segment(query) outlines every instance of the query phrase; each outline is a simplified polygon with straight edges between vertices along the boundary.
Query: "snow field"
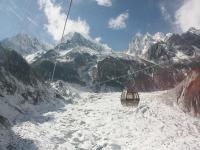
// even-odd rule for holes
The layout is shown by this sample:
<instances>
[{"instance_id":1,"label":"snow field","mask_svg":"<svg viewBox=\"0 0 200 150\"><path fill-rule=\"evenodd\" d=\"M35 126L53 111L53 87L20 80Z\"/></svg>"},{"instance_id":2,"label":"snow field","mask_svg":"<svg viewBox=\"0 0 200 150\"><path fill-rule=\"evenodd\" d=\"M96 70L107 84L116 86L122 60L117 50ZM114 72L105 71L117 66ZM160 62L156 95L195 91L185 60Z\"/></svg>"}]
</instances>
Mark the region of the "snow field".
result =
<instances>
[{"instance_id":1,"label":"snow field","mask_svg":"<svg viewBox=\"0 0 200 150\"><path fill-rule=\"evenodd\" d=\"M76 104L69 104L62 108L56 111L47 113L42 116L52 118L43 122L29 121L18 124L13 127L13 131L22 138L33 140L38 149L43 150L113 150L181 150L196 150L200 149L200 121L185 114L180 110L165 103L166 101L170 101L175 98L166 91L163 92L145 93L140 93L141 101L137 108L131 107L123 107L120 103L120 93L98 93L100 94L85 92L80 93L81 97ZM25 145L30 149L31 149L31 145ZM37 117L41 117L39 112Z\"/></svg>"}]
</instances>

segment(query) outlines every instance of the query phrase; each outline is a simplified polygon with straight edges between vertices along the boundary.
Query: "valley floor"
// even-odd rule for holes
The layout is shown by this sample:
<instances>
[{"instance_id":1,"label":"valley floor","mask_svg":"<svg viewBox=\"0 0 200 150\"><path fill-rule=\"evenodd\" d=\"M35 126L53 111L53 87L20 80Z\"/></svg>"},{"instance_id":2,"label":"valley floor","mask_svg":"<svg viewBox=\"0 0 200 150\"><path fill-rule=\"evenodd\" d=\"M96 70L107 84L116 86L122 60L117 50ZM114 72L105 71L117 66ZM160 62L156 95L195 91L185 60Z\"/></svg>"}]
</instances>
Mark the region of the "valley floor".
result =
<instances>
[{"instance_id":1,"label":"valley floor","mask_svg":"<svg viewBox=\"0 0 200 150\"><path fill-rule=\"evenodd\" d=\"M175 106L172 107L173 103L170 101L175 98L171 94L164 90L163 92L145 93L140 93L141 101L137 108L128 107L123 107L120 102L120 93L100 93L100 94L85 92L81 93L81 100L80 98L76 104L69 104L59 110L42 114L42 117L38 112L38 121L27 121L19 123L12 128L16 135L18 135L22 138L32 140L37 147L32 146L32 149L49 150L71 150L75 149L80 150L166 150L200 150L200 120L191 117L185 114ZM31 146L33 143L21 143L18 140L18 144L25 149L31 150ZM40 118L50 118L46 120L40 120Z\"/></svg>"}]
</instances>

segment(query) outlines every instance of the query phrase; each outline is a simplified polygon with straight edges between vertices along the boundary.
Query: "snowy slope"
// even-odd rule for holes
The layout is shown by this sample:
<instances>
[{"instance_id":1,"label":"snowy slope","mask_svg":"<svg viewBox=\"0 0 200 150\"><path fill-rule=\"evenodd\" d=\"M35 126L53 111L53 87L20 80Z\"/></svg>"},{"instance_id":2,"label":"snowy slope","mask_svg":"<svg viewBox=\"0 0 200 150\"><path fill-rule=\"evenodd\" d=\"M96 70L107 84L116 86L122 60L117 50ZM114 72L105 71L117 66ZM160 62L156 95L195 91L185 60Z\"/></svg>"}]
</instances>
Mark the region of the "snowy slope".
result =
<instances>
[{"instance_id":1,"label":"snowy slope","mask_svg":"<svg viewBox=\"0 0 200 150\"><path fill-rule=\"evenodd\" d=\"M31 54L29 54L25 56L24 57L29 64L33 63L35 61L39 58L45 53L47 52L42 50L41 51L37 51Z\"/></svg>"},{"instance_id":2,"label":"snowy slope","mask_svg":"<svg viewBox=\"0 0 200 150\"><path fill-rule=\"evenodd\" d=\"M61 109L43 114L38 113L37 116L30 121L26 121L22 123L18 123L12 128L14 133L25 139L29 139L33 142L25 145L18 140L18 145L26 149L33 150L32 145L34 144L38 150L42 150L46 149L51 150L74 150L78 149L91 150L151 150L158 150L162 149L169 150L187 150L200 149L199 139L200 141L200 120L191 117L185 114L173 105L175 98L169 91L150 93L140 93L141 101L137 108L132 108L122 107L120 103L120 93L99 93L99 94L81 91L79 91L81 98L78 103L67 105ZM52 118L50 119L42 120L44 118ZM31 113L29 118L32 118Z\"/></svg>"},{"instance_id":3,"label":"snowy slope","mask_svg":"<svg viewBox=\"0 0 200 150\"><path fill-rule=\"evenodd\" d=\"M52 83L51 87L48 87L48 90L44 85L40 88L44 88L42 89L37 89L41 91L43 95L40 96L40 100L39 104L33 104L27 99L28 100L23 100L23 98L20 93L16 93L13 95L6 95L0 96L0 150L8 150L9 148L17 150L23 150L21 149L28 150L35 150L38 148L37 147L33 140L23 137L16 133L10 128L17 123L19 123L20 124L24 122L40 123L45 122L51 119L51 117L49 117L43 116L43 114L48 112L55 111L60 111L65 105L70 104L75 102L75 101L79 96L73 89L66 84L61 85L61 81L56 83ZM2 122L2 115L5 118ZM26 93L26 90L22 91ZM23 88L27 88L26 86ZM6 122L10 122L10 124L8 123ZM21 85L23 85L22 82ZM31 89L34 90L34 88ZM37 115L42 115L40 116Z\"/></svg>"}]
</instances>

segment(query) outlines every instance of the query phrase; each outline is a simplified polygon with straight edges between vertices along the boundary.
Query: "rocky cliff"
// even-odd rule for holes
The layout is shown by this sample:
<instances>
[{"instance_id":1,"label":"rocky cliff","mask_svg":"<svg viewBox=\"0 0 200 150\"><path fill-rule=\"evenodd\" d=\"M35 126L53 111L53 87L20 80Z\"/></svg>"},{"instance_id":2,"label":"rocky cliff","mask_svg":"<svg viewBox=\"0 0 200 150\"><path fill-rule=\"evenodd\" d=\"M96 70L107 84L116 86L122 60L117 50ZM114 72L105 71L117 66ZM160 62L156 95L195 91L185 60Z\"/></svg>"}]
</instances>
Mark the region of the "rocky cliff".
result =
<instances>
[{"instance_id":1,"label":"rocky cliff","mask_svg":"<svg viewBox=\"0 0 200 150\"><path fill-rule=\"evenodd\" d=\"M181 109L186 112L199 117L200 115L200 67L196 67L198 68L193 69L184 81L178 86L177 91L177 102Z\"/></svg>"}]
</instances>

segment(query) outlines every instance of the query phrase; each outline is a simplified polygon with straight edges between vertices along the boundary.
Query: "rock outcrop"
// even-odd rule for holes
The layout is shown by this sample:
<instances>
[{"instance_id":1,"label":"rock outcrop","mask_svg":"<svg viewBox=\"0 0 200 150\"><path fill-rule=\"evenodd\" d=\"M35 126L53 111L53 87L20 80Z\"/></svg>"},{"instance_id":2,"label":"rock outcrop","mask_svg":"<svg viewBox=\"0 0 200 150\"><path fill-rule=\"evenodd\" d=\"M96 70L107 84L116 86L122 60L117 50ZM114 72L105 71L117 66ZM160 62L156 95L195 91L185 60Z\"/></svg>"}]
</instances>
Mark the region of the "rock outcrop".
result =
<instances>
[{"instance_id":1,"label":"rock outcrop","mask_svg":"<svg viewBox=\"0 0 200 150\"><path fill-rule=\"evenodd\" d=\"M174 87L184 79L184 74L181 70L177 69L174 67L167 67L167 65L162 67L156 65L146 61L136 60L127 60L119 58L109 57L99 62L98 63L97 68L98 70L97 81L108 86L121 88L122 89L127 86L127 82L134 80L135 86L136 87L138 91L147 91L166 90ZM153 66L155 67L150 67Z\"/></svg>"},{"instance_id":2,"label":"rock outcrop","mask_svg":"<svg viewBox=\"0 0 200 150\"><path fill-rule=\"evenodd\" d=\"M36 104L49 99L54 96L52 91L50 92L48 87L44 82L41 77L40 78L38 74L23 58L23 57L16 52L11 50L4 49L4 48L0 46L0 93L1 97L3 97L7 95L11 95L19 98L15 98L21 101L15 103L21 104L27 102L31 103L32 104Z\"/></svg>"},{"instance_id":3,"label":"rock outcrop","mask_svg":"<svg viewBox=\"0 0 200 150\"><path fill-rule=\"evenodd\" d=\"M193 69L193 70L183 82L179 85L177 89L178 89L177 96L178 94L177 102L181 109L186 112L199 117L200 115L200 67Z\"/></svg>"}]
</instances>

